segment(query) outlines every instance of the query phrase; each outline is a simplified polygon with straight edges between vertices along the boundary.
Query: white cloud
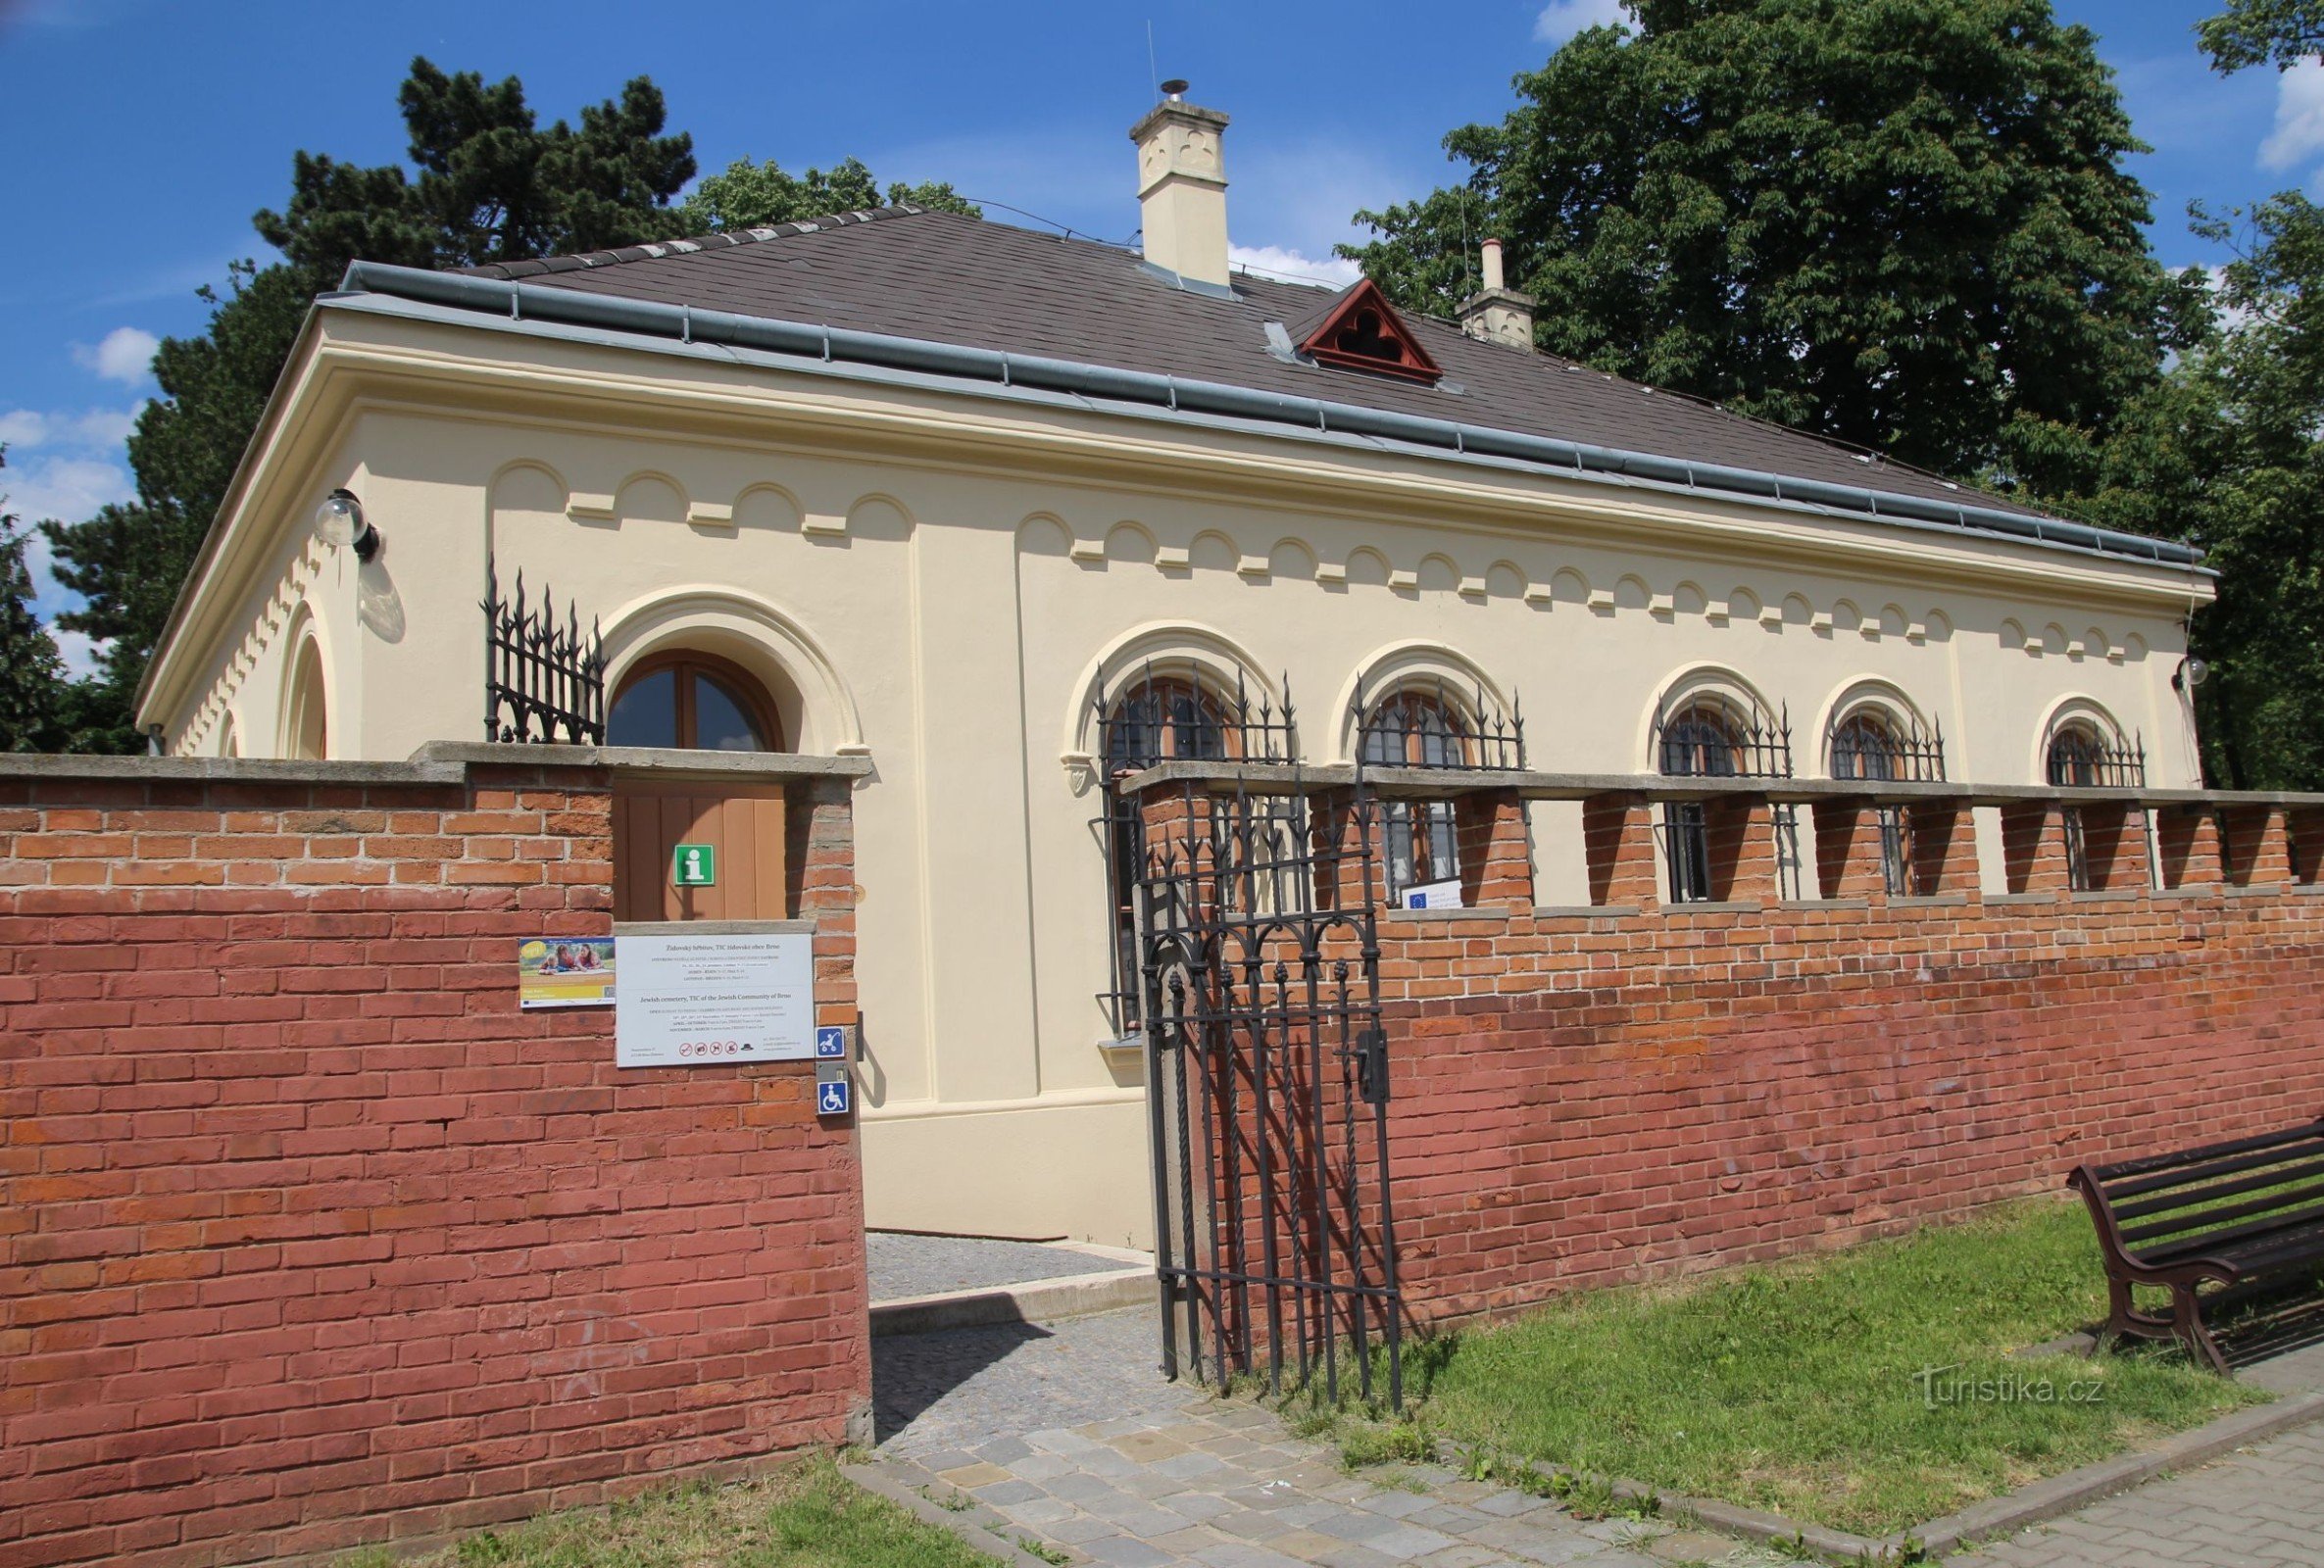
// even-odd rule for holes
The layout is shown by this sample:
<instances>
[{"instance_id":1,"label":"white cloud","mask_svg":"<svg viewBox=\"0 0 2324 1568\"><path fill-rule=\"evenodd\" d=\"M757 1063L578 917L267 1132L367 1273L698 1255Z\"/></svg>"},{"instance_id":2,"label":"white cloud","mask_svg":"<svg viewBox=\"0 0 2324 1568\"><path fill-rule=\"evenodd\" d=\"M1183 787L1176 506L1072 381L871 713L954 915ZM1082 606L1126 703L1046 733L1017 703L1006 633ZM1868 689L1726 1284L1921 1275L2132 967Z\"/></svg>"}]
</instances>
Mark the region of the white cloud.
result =
<instances>
[{"instance_id":1,"label":"white cloud","mask_svg":"<svg viewBox=\"0 0 2324 1568\"><path fill-rule=\"evenodd\" d=\"M132 326L121 326L109 333L95 346L75 345L73 352L76 361L102 377L131 385L142 383L151 374L151 362L159 345L159 339L153 334Z\"/></svg>"},{"instance_id":2,"label":"white cloud","mask_svg":"<svg viewBox=\"0 0 2324 1568\"><path fill-rule=\"evenodd\" d=\"M1230 245L1229 259L1232 266L1267 276L1302 282L1319 282L1342 288L1356 281L1361 274L1357 263L1338 257L1312 258L1296 249L1272 245L1255 246Z\"/></svg>"},{"instance_id":3,"label":"white cloud","mask_svg":"<svg viewBox=\"0 0 2324 1568\"><path fill-rule=\"evenodd\" d=\"M77 678L94 673L99 658L111 647L111 639L95 640L85 633L52 627L50 632L69 674Z\"/></svg>"},{"instance_id":4,"label":"white cloud","mask_svg":"<svg viewBox=\"0 0 2324 1568\"><path fill-rule=\"evenodd\" d=\"M0 414L0 445L19 453L43 446L109 447L121 445L131 432L143 404L124 410L92 410L74 414L51 414L28 410L12 410Z\"/></svg>"},{"instance_id":5,"label":"white cloud","mask_svg":"<svg viewBox=\"0 0 2324 1568\"><path fill-rule=\"evenodd\" d=\"M1627 0L1552 0L1537 16L1533 31L1535 40L1558 45L1592 26L1631 21Z\"/></svg>"},{"instance_id":6,"label":"white cloud","mask_svg":"<svg viewBox=\"0 0 2324 1568\"><path fill-rule=\"evenodd\" d=\"M29 523L52 518L68 521L83 520L103 506L132 500L136 492L124 463L92 458L60 456L37 458L20 465L13 461L0 476L0 495L5 495L5 509Z\"/></svg>"},{"instance_id":7,"label":"white cloud","mask_svg":"<svg viewBox=\"0 0 2324 1568\"><path fill-rule=\"evenodd\" d=\"M2279 74L2274 128L2259 148L2259 164L2271 170L2283 170L2297 165L2324 151L2324 63L2311 57Z\"/></svg>"}]
</instances>

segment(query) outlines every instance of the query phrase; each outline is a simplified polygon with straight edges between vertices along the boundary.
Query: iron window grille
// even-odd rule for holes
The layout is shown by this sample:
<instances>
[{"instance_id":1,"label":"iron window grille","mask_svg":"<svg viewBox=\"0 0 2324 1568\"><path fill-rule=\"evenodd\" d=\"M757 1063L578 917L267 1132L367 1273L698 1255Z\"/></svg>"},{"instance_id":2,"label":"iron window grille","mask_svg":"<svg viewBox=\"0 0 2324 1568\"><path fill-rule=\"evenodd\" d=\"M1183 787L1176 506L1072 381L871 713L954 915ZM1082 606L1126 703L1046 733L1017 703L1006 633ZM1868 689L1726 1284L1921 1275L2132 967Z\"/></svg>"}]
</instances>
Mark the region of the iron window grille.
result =
<instances>
[{"instance_id":1,"label":"iron window grille","mask_svg":"<svg viewBox=\"0 0 2324 1568\"><path fill-rule=\"evenodd\" d=\"M1792 753L1788 716L1771 715L1755 706L1743 709L1718 698L1698 697L1657 712L1654 727L1655 751L1661 774L1673 777L1791 778ZM1706 810L1701 802L1673 802L1665 805L1661 834L1668 886L1673 904L1711 902L1716 897L1709 856ZM1785 897L1800 895L1801 871L1796 813L1789 806L1775 811L1775 862Z\"/></svg>"},{"instance_id":2,"label":"iron window grille","mask_svg":"<svg viewBox=\"0 0 2324 1568\"><path fill-rule=\"evenodd\" d=\"M1358 768L1409 768L1455 770L1518 771L1525 767L1522 716L1514 705L1505 713L1479 684L1457 700L1441 679L1400 685L1368 702L1360 686L1353 707L1359 720ZM1457 813L1453 801L1397 799L1382 805L1383 867L1388 898L1395 903L1409 888L1456 880L1461 875Z\"/></svg>"},{"instance_id":3,"label":"iron window grille","mask_svg":"<svg viewBox=\"0 0 2324 1568\"><path fill-rule=\"evenodd\" d=\"M1093 825L1102 836L1114 927L1109 989L1099 997L1117 1039L1138 1032L1140 1009L1136 895L1146 856L1139 802L1119 789L1121 779L1168 761L1292 761L1298 757L1295 710L1286 676L1280 702L1263 693L1253 696L1238 669L1234 691L1226 694L1184 663L1158 666L1149 660L1127 682L1116 685L1101 676L1093 708L1099 729L1102 815Z\"/></svg>"},{"instance_id":4,"label":"iron window grille","mask_svg":"<svg viewBox=\"0 0 2324 1568\"><path fill-rule=\"evenodd\" d=\"M2057 788L2143 788L2146 783L2146 763L2142 740L2124 740L2118 733L2107 735L2089 722L2072 722L2054 731L2047 750L2046 770L2049 783ZM2060 813L2069 889L2081 893L2094 888L2088 850L2087 832L2080 808L2067 805Z\"/></svg>"},{"instance_id":5,"label":"iron window grille","mask_svg":"<svg viewBox=\"0 0 2324 1568\"><path fill-rule=\"evenodd\" d=\"M2076 722L2054 732L2047 752L2047 777L2052 786L2075 788L2145 788L2148 778L2142 740L2106 736L2091 725Z\"/></svg>"},{"instance_id":6,"label":"iron window grille","mask_svg":"<svg viewBox=\"0 0 2324 1568\"><path fill-rule=\"evenodd\" d=\"M605 662L601 633L595 620L585 633L569 602L561 626L550 595L543 589L537 604L529 603L520 570L513 599L503 599L495 570L488 566L488 595L482 606L486 627L486 687L485 737L488 742L604 744L605 734Z\"/></svg>"},{"instance_id":7,"label":"iron window grille","mask_svg":"<svg viewBox=\"0 0 2324 1568\"><path fill-rule=\"evenodd\" d=\"M1901 722L1878 710L1858 709L1835 720L1826 739L1831 774L1836 780L1943 782L1947 776L1942 726L1923 731L1915 718ZM1895 804L1875 807L1883 886L1890 896L1907 895L1915 890L1910 820L1905 808Z\"/></svg>"}]
</instances>

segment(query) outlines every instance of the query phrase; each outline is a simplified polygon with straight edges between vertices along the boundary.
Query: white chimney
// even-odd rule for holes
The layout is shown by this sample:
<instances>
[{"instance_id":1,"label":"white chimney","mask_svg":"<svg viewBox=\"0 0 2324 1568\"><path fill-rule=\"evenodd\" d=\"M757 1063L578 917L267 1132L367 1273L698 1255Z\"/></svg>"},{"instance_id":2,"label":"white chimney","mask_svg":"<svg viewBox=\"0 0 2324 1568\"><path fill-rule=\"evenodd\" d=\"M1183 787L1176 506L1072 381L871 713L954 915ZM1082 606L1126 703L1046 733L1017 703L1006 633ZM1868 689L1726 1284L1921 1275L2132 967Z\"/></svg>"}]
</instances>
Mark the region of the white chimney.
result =
<instances>
[{"instance_id":1,"label":"white chimney","mask_svg":"<svg viewBox=\"0 0 2324 1568\"><path fill-rule=\"evenodd\" d=\"M1463 332L1473 337L1529 352L1534 350L1532 313L1536 301L1530 296L1506 288L1502 241L1495 237L1482 241L1482 289L1459 305L1459 316Z\"/></svg>"},{"instance_id":2,"label":"white chimney","mask_svg":"<svg viewBox=\"0 0 2324 1568\"><path fill-rule=\"evenodd\" d=\"M1132 127L1130 137L1137 146L1144 258L1152 265L1188 281L1229 287L1227 224L1221 142L1228 116L1183 102L1186 81L1174 80L1162 84L1167 97Z\"/></svg>"}]
</instances>

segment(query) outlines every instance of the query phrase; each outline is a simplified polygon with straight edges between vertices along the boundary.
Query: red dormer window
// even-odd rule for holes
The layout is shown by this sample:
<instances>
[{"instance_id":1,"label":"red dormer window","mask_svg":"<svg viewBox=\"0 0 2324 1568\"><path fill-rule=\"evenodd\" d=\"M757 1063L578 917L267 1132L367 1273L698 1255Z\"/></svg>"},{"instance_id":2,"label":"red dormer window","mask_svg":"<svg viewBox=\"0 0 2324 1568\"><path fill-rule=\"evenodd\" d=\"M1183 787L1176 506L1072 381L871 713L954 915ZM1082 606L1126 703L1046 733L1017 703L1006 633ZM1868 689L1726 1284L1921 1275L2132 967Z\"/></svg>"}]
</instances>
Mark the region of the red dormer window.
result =
<instances>
[{"instance_id":1,"label":"red dormer window","mask_svg":"<svg viewBox=\"0 0 2324 1568\"><path fill-rule=\"evenodd\" d=\"M1300 351L1321 365L1384 374L1433 385L1444 374L1373 281L1360 279L1340 294L1295 337Z\"/></svg>"}]
</instances>

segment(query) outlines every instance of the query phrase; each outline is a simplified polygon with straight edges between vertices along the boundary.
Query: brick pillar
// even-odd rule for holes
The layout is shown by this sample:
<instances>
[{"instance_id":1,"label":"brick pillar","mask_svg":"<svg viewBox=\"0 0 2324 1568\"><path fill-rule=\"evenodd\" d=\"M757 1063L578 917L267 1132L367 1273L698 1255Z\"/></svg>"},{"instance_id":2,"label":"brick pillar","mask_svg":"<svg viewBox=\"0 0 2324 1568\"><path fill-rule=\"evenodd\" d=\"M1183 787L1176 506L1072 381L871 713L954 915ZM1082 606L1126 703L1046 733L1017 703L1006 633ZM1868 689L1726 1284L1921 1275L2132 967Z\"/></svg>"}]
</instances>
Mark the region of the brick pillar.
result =
<instances>
[{"instance_id":1,"label":"brick pillar","mask_svg":"<svg viewBox=\"0 0 2324 1568\"><path fill-rule=\"evenodd\" d=\"M2078 807L2082 821L2090 889L2094 890L2137 890L2151 887L2146 813L2142 808L2099 805Z\"/></svg>"},{"instance_id":2,"label":"brick pillar","mask_svg":"<svg viewBox=\"0 0 2324 1568\"><path fill-rule=\"evenodd\" d=\"M851 781L842 777L796 780L785 787L786 822L794 846L789 858L797 883L789 906L798 917L814 919L816 1022L820 1024L854 1024L860 1021L855 964L857 886L853 843Z\"/></svg>"},{"instance_id":3,"label":"brick pillar","mask_svg":"<svg viewBox=\"0 0 2324 1568\"><path fill-rule=\"evenodd\" d=\"M1907 807L1914 891L1922 895L1964 894L1978 890L1979 874L1974 816L1969 806L1951 803L1931 803Z\"/></svg>"},{"instance_id":4,"label":"brick pillar","mask_svg":"<svg viewBox=\"0 0 2324 1568\"><path fill-rule=\"evenodd\" d=\"M1632 793L1611 793L1587 797L1583 803L1583 828L1591 903L1601 906L1625 906L1651 909L1658 904L1654 808L1644 796Z\"/></svg>"},{"instance_id":5,"label":"brick pillar","mask_svg":"<svg viewBox=\"0 0 2324 1568\"><path fill-rule=\"evenodd\" d=\"M2284 809L2264 805L2229 807L2225 811L2225 840L2222 857L2226 879L2231 885L2250 887L2282 885L2293 878Z\"/></svg>"},{"instance_id":6,"label":"brick pillar","mask_svg":"<svg viewBox=\"0 0 2324 1568\"><path fill-rule=\"evenodd\" d=\"M1368 820L1359 818L1353 791L1340 790L1313 795L1309 802L1310 843L1315 858L1315 897L1317 908L1346 909L1358 907L1368 898L1384 898L1386 890L1385 842L1383 804L1373 797L1368 802ZM1366 884L1365 845L1369 844L1369 888Z\"/></svg>"},{"instance_id":7,"label":"brick pillar","mask_svg":"<svg viewBox=\"0 0 2324 1568\"><path fill-rule=\"evenodd\" d=\"M1533 902L1532 867L1523 802L1514 791L1478 791L1455 798L1455 818L1464 902L1467 906L1508 905L1530 907Z\"/></svg>"},{"instance_id":8,"label":"brick pillar","mask_svg":"<svg viewBox=\"0 0 2324 1568\"><path fill-rule=\"evenodd\" d=\"M2223 883L2224 875L2214 814L2207 808L2189 807L2163 809L2156 819L2157 854L2162 885L2165 889L2215 887Z\"/></svg>"},{"instance_id":9,"label":"brick pillar","mask_svg":"<svg viewBox=\"0 0 2324 1568\"><path fill-rule=\"evenodd\" d=\"M1817 801L1812 806L1816 884L1823 899L1863 898L1886 890L1880 864L1881 844L1877 809L1865 801Z\"/></svg>"},{"instance_id":10,"label":"brick pillar","mask_svg":"<svg viewBox=\"0 0 2324 1568\"><path fill-rule=\"evenodd\" d=\"M2324 807L2301 807L2293 808L2286 814L2294 870L2294 880L2303 884L2313 884L2324 880Z\"/></svg>"},{"instance_id":11,"label":"brick pillar","mask_svg":"<svg viewBox=\"0 0 2324 1568\"><path fill-rule=\"evenodd\" d=\"M1773 901L1779 896L1771 804L1766 799L1729 796L1705 802L1706 831L1713 901Z\"/></svg>"},{"instance_id":12,"label":"brick pillar","mask_svg":"<svg viewBox=\"0 0 2324 1568\"><path fill-rule=\"evenodd\" d=\"M2044 801L2004 805L2001 809L2006 889L2009 894L2064 892L2070 883L2059 808Z\"/></svg>"}]
</instances>

